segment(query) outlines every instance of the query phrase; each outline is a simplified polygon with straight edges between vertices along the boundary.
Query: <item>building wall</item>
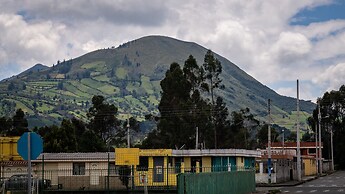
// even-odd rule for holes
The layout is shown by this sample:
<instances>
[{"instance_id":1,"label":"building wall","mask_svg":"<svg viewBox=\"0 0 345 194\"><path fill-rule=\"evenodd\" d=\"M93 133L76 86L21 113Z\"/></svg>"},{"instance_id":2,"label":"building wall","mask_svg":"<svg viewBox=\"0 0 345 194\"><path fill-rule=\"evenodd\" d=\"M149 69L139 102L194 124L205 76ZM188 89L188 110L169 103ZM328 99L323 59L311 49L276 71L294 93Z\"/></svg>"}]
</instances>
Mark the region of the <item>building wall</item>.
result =
<instances>
[{"instance_id":1,"label":"building wall","mask_svg":"<svg viewBox=\"0 0 345 194\"><path fill-rule=\"evenodd\" d=\"M211 172L212 161L211 157L207 156L208 157L202 157L202 160L203 172Z\"/></svg>"},{"instance_id":2,"label":"building wall","mask_svg":"<svg viewBox=\"0 0 345 194\"><path fill-rule=\"evenodd\" d=\"M191 157L184 157L184 163L185 171L191 171Z\"/></svg>"},{"instance_id":3,"label":"building wall","mask_svg":"<svg viewBox=\"0 0 345 194\"><path fill-rule=\"evenodd\" d=\"M305 175L306 176L315 175L316 173L316 164L315 159L304 158L303 161L305 169L304 168L305 172L304 171Z\"/></svg>"},{"instance_id":4,"label":"building wall","mask_svg":"<svg viewBox=\"0 0 345 194\"><path fill-rule=\"evenodd\" d=\"M237 156L236 159L236 164L237 168L243 168L244 166L244 157L240 156Z\"/></svg>"}]
</instances>

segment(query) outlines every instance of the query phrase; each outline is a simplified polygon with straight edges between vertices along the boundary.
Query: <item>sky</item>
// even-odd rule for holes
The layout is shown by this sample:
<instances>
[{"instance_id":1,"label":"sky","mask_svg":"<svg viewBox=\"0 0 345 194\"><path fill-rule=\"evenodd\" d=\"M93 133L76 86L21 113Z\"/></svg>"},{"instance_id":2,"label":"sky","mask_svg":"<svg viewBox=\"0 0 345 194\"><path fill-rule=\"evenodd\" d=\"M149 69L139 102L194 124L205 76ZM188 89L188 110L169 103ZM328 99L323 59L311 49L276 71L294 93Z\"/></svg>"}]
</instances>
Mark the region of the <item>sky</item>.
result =
<instances>
[{"instance_id":1,"label":"sky","mask_svg":"<svg viewBox=\"0 0 345 194\"><path fill-rule=\"evenodd\" d=\"M75 58L93 50L115 46L149 35L162 35L197 43L227 58L260 82L282 95L296 97L296 79L300 81L300 99L315 101L327 91L338 90L341 85L345 83L345 1L339 0L223 0L105 0L71 0L67 1L55 0L0 0L0 80L13 76L39 63L51 66L59 60Z\"/></svg>"}]
</instances>

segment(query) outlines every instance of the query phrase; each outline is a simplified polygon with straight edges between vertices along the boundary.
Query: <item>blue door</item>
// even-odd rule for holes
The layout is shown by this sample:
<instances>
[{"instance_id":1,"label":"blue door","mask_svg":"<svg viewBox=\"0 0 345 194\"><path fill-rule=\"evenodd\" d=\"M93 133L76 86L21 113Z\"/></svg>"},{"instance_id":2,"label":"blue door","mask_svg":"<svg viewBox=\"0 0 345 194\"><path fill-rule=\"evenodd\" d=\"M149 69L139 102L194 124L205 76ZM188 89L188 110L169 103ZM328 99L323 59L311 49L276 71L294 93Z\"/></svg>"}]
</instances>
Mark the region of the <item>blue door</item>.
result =
<instances>
[{"instance_id":1,"label":"blue door","mask_svg":"<svg viewBox=\"0 0 345 194\"><path fill-rule=\"evenodd\" d=\"M153 181L156 182L164 182L164 157L153 157L154 172L153 177Z\"/></svg>"}]
</instances>

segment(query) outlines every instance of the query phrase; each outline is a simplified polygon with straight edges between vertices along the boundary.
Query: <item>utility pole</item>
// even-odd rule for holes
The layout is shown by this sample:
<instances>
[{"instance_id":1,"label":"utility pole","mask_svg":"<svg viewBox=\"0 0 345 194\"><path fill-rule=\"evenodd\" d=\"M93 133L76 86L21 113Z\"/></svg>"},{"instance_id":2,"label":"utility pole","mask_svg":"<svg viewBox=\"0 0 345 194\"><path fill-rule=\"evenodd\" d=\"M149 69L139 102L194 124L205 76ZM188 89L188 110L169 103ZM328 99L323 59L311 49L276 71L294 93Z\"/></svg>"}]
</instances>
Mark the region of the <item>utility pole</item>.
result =
<instances>
[{"instance_id":1,"label":"utility pole","mask_svg":"<svg viewBox=\"0 0 345 194\"><path fill-rule=\"evenodd\" d=\"M282 136L283 140L282 143L283 151L283 155L285 155L285 139L284 135L285 135L284 133L284 129L282 129Z\"/></svg>"},{"instance_id":2,"label":"utility pole","mask_svg":"<svg viewBox=\"0 0 345 194\"><path fill-rule=\"evenodd\" d=\"M301 181L302 180L301 173L301 161L300 144L300 137L299 120L299 80L297 80L297 127L296 125L297 129L297 169L298 181Z\"/></svg>"},{"instance_id":3,"label":"utility pole","mask_svg":"<svg viewBox=\"0 0 345 194\"><path fill-rule=\"evenodd\" d=\"M268 99L268 183L271 183L271 125L270 127L271 123L271 119L270 102L272 100Z\"/></svg>"},{"instance_id":4,"label":"utility pole","mask_svg":"<svg viewBox=\"0 0 345 194\"><path fill-rule=\"evenodd\" d=\"M196 149L198 149L198 143L199 145L198 139L198 135L199 137L198 132L198 127L196 127Z\"/></svg>"},{"instance_id":5,"label":"utility pole","mask_svg":"<svg viewBox=\"0 0 345 194\"><path fill-rule=\"evenodd\" d=\"M130 126L129 121L129 115L127 115L127 147L130 148L130 134L129 130Z\"/></svg>"},{"instance_id":6,"label":"utility pole","mask_svg":"<svg viewBox=\"0 0 345 194\"><path fill-rule=\"evenodd\" d=\"M320 99L318 99L318 117L319 133L319 161L320 161L319 165L320 171L320 175L322 175L323 168L322 165L323 167L322 160L322 149L321 134L321 118L320 103Z\"/></svg>"},{"instance_id":7,"label":"utility pole","mask_svg":"<svg viewBox=\"0 0 345 194\"><path fill-rule=\"evenodd\" d=\"M314 133L315 137L315 141L316 145L315 150L316 148L315 152L316 166L316 172L318 176L319 174L319 164L318 151L319 153L318 148L319 150L318 145L318 131L317 124L315 121L315 135Z\"/></svg>"},{"instance_id":8,"label":"utility pole","mask_svg":"<svg viewBox=\"0 0 345 194\"><path fill-rule=\"evenodd\" d=\"M332 165L331 170L334 171L334 163L333 148L333 131L331 127L331 153Z\"/></svg>"}]
</instances>

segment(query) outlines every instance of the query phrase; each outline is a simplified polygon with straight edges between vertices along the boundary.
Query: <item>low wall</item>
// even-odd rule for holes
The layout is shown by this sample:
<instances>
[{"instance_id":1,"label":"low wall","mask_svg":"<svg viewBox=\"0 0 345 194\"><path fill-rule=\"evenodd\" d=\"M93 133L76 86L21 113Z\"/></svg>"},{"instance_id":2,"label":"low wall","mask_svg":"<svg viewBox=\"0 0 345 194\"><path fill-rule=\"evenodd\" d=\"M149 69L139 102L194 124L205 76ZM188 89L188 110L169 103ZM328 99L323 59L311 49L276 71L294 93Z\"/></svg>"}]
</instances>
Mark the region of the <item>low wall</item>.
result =
<instances>
[{"instance_id":1,"label":"low wall","mask_svg":"<svg viewBox=\"0 0 345 194\"><path fill-rule=\"evenodd\" d=\"M178 194L186 194L195 193L199 194L222 193L229 193L244 194L251 193L255 191L255 171L235 171L233 172L223 172L201 173L186 173L178 175Z\"/></svg>"}]
</instances>

